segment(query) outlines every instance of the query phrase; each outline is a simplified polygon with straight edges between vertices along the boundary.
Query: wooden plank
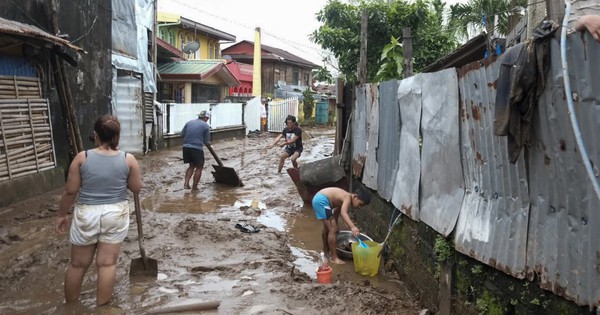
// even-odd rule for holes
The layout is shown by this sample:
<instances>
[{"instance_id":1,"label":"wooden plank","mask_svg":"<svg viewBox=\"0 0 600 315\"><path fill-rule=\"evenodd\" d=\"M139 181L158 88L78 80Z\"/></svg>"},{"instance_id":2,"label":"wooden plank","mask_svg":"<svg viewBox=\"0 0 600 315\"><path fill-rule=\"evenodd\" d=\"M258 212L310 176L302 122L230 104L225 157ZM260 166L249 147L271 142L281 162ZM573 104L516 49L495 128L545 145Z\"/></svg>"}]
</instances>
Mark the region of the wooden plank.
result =
<instances>
[{"instance_id":1,"label":"wooden plank","mask_svg":"<svg viewBox=\"0 0 600 315\"><path fill-rule=\"evenodd\" d=\"M4 132L4 128L2 116L2 111L0 111L0 130L3 142L4 142L4 148L6 153L6 158L5 158L7 166L7 170L8 178L11 179L12 177L12 175L10 165L10 160L8 156L8 146L6 143L6 137Z\"/></svg>"},{"instance_id":2,"label":"wooden plank","mask_svg":"<svg viewBox=\"0 0 600 315\"><path fill-rule=\"evenodd\" d=\"M37 82L39 79L36 77L27 77L17 76L18 80L23 81L30 81ZM14 80L15 76L12 76L0 75L0 79L9 80Z\"/></svg>"},{"instance_id":3,"label":"wooden plank","mask_svg":"<svg viewBox=\"0 0 600 315\"><path fill-rule=\"evenodd\" d=\"M34 99L31 101L38 103L46 103L48 102L47 99L39 98L38 99ZM12 102L17 103L27 103L27 101L22 99L13 99ZM0 101L0 103L9 103L12 101L2 100L4 101Z\"/></svg>"},{"instance_id":4,"label":"wooden plank","mask_svg":"<svg viewBox=\"0 0 600 315\"><path fill-rule=\"evenodd\" d=\"M36 139L36 134L33 122L31 118L32 115L31 106L29 106L29 111L30 117L29 121L30 125L31 135L32 140L34 143L35 145ZM38 153L36 147L34 144L33 149L34 147L34 153L36 164L37 165L39 171L39 168ZM29 101L28 100L28 105L30 105Z\"/></svg>"},{"instance_id":5,"label":"wooden plank","mask_svg":"<svg viewBox=\"0 0 600 315\"><path fill-rule=\"evenodd\" d=\"M27 139L22 139L16 140L12 139L6 144L10 146L15 145L19 145L28 144L32 143L31 139L27 135L23 135L27 137ZM44 137L43 138L41 134L37 134L37 145L41 144L42 143L49 142L53 139L50 136L50 132L45 135L48 137ZM0 139L0 146L4 146L4 142Z\"/></svg>"},{"instance_id":6,"label":"wooden plank","mask_svg":"<svg viewBox=\"0 0 600 315\"><path fill-rule=\"evenodd\" d=\"M7 85L0 85L0 90L9 91L14 91L16 86L18 91L27 91L36 92L36 94L39 94L39 90L37 86L27 86L15 85L11 86Z\"/></svg>"},{"instance_id":7,"label":"wooden plank","mask_svg":"<svg viewBox=\"0 0 600 315\"><path fill-rule=\"evenodd\" d=\"M14 85L15 93L14 91L15 97L15 98L19 98L18 86L17 85L16 75L12 77L14 77Z\"/></svg>"},{"instance_id":8,"label":"wooden plank","mask_svg":"<svg viewBox=\"0 0 600 315\"><path fill-rule=\"evenodd\" d=\"M17 83L19 84L17 85L30 86L39 86L39 81L26 81L19 79ZM1 79L0 77L0 85L11 85L13 84L13 80Z\"/></svg>"}]
</instances>

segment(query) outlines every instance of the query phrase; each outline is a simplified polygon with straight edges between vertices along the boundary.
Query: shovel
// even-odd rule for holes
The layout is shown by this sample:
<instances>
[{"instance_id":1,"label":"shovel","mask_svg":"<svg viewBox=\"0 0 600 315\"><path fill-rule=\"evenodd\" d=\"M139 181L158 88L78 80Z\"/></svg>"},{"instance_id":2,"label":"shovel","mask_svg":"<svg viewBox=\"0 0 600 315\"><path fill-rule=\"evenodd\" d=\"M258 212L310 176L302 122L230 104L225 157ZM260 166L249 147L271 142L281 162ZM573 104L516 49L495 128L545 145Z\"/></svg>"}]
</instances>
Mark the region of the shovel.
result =
<instances>
[{"instance_id":1,"label":"shovel","mask_svg":"<svg viewBox=\"0 0 600 315\"><path fill-rule=\"evenodd\" d=\"M151 277L156 278L158 273L158 264L156 259L149 258L146 256L143 241L144 237L143 232L141 214L140 201L138 193L134 193L135 214L137 223L138 235L139 246L141 254L141 258L132 259L130 269L130 276L136 276Z\"/></svg>"},{"instance_id":2,"label":"shovel","mask_svg":"<svg viewBox=\"0 0 600 315\"><path fill-rule=\"evenodd\" d=\"M213 149L210 144L205 144L216 161L217 161L218 165L213 165L214 170L212 173L214 177L216 182L239 187L243 186L243 183L234 169L229 167L225 167Z\"/></svg>"}]
</instances>

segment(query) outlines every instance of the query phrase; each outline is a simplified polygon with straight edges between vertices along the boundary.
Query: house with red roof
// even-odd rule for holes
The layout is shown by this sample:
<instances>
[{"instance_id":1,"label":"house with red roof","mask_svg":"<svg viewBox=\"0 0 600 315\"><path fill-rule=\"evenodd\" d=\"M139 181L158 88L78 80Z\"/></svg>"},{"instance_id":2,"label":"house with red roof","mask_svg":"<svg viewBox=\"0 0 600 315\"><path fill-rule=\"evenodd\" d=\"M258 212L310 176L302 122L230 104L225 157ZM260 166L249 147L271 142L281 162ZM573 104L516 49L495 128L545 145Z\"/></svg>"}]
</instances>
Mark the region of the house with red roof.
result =
<instances>
[{"instance_id":1,"label":"house with red roof","mask_svg":"<svg viewBox=\"0 0 600 315\"><path fill-rule=\"evenodd\" d=\"M285 50L262 44L261 47L261 94L264 96L273 96L274 94L276 85L293 85L310 87L313 83L312 70L319 66ZM253 65L254 61L254 43L250 41L244 40L222 50L222 56L237 62L246 64Z\"/></svg>"}]
</instances>

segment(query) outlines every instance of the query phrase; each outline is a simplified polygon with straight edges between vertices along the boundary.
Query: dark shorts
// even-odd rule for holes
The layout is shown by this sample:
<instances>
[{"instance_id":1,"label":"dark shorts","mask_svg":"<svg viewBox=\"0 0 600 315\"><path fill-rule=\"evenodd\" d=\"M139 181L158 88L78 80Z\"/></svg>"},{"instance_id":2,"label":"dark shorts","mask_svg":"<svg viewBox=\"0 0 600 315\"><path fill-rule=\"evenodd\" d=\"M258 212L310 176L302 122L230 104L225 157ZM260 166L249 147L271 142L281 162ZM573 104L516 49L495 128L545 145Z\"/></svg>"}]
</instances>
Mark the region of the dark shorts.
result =
<instances>
[{"instance_id":1,"label":"dark shorts","mask_svg":"<svg viewBox=\"0 0 600 315\"><path fill-rule=\"evenodd\" d=\"M302 152L302 148L298 149L299 148L290 148L286 147L284 150L288 155L288 157L292 156L295 152L298 152L300 157Z\"/></svg>"},{"instance_id":2,"label":"dark shorts","mask_svg":"<svg viewBox=\"0 0 600 315\"><path fill-rule=\"evenodd\" d=\"M205 161L204 155L204 151L202 150L197 149L193 148L183 147L183 161L184 163L188 163L195 166L203 166Z\"/></svg>"}]
</instances>

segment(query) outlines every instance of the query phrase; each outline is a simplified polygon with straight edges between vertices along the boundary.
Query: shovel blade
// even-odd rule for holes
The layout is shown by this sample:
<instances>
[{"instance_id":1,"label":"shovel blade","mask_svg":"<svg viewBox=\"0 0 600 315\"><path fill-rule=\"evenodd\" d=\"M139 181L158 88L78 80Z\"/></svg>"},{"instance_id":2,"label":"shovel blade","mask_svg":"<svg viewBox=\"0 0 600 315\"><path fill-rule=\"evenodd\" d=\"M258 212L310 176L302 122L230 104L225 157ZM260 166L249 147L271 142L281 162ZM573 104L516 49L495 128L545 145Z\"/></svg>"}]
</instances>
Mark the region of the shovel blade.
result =
<instances>
[{"instance_id":1,"label":"shovel blade","mask_svg":"<svg viewBox=\"0 0 600 315\"><path fill-rule=\"evenodd\" d=\"M241 180L236 172L233 168L222 166L217 165L213 165L214 170L212 173L214 177L216 182L239 187L244 186Z\"/></svg>"},{"instance_id":2,"label":"shovel blade","mask_svg":"<svg viewBox=\"0 0 600 315\"><path fill-rule=\"evenodd\" d=\"M141 258L136 258L131 260L130 272L130 276L141 277L149 277L156 278L158 273L158 263L156 259L146 258L146 264L144 264L144 260Z\"/></svg>"}]
</instances>

